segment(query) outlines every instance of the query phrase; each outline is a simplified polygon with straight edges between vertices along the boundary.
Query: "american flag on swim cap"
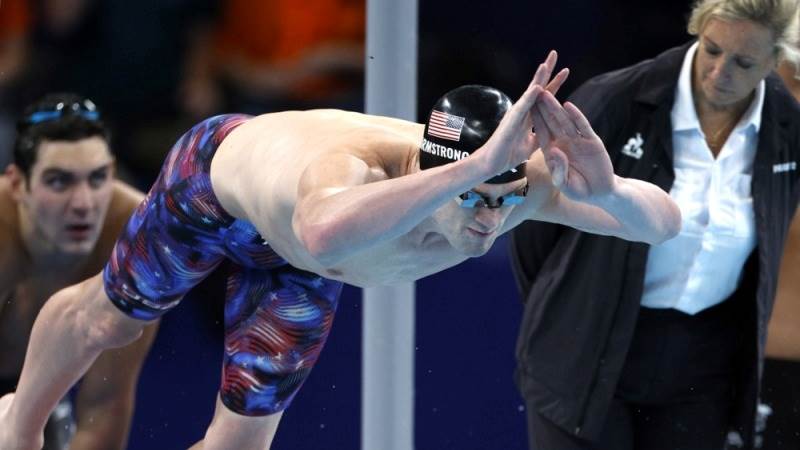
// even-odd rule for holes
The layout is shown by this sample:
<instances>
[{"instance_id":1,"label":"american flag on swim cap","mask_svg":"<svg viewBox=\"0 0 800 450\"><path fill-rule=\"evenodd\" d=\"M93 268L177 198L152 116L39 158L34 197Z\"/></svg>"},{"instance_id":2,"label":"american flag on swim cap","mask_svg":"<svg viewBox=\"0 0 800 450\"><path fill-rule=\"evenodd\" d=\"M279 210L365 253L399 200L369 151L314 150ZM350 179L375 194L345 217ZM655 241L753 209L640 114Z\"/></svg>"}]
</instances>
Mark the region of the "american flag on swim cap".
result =
<instances>
[{"instance_id":1,"label":"american flag on swim cap","mask_svg":"<svg viewBox=\"0 0 800 450\"><path fill-rule=\"evenodd\" d=\"M434 109L431 113L430 120L428 126L428 134L437 137L458 142L460 139L461 131L465 122L465 118L439 111Z\"/></svg>"}]
</instances>

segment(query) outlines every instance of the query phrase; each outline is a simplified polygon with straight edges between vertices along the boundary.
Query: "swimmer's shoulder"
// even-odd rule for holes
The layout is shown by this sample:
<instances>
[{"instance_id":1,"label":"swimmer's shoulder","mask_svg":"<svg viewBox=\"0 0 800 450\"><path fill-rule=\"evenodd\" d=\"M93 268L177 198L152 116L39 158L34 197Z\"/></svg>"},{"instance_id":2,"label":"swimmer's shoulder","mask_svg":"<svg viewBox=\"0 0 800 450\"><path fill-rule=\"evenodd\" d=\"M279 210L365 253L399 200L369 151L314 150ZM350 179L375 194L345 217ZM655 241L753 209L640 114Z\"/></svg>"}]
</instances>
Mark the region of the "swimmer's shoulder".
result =
<instances>
[{"instance_id":1,"label":"swimmer's shoulder","mask_svg":"<svg viewBox=\"0 0 800 450\"><path fill-rule=\"evenodd\" d=\"M11 181L7 175L0 175L0 226L4 231L11 227L18 228L17 211L17 205L12 196L12 188Z\"/></svg>"},{"instance_id":2,"label":"swimmer's shoulder","mask_svg":"<svg viewBox=\"0 0 800 450\"><path fill-rule=\"evenodd\" d=\"M103 226L103 232L100 239L115 241L130 217L138 206L144 199L144 194L137 189L120 180L114 180L112 197L108 211Z\"/></svg>"},{"instance_id":3,"label":"swimmer's shoulder","mask_svg":"<svg viewBox=\"0 0 800 450\"><path fill-rule=\"evenodd\" d=\"M12 196L11 183L7 175L0 175L0 271L7 276L11 270L15 266L19 265L20 260L24 255L24 249L21 243L17 205ZM1 275L0 279L4 279Z\"/></svg>"},{"instance_id":4,"label":"swimmer's shoulder","mask_svg":"<svg viewBox=\"0 0 800 450\"><path fill-rule=\"evenodd\" d=\"M343 130L353 130L346 133L354 137L348 140L348 147L355 155L360 157L372 165L376 164L383 167L405 167L410 159L418 153L424 130L424 125L411 121L392 117L337 110L312 110L308 112L317 115L323 120L335 120ZM391 177L400 175L400 173L389 173Z\"/></svg>"},{"instance_id":5,"label":"swimmer's shoulder","mask_svg":"<svg viewBox=\"0 0 800 450\"><path fill-rule=\"evenodd\" d=\"M114 180L111 202L103 224L103 229L93 251L90 259L84 270L83 277L95 275L106 263L116 242L123 232L124 228L134 211L144 198L144 194L131 186L119 180Z\"/></svg>"},{"instance_id":6,"label":"swimmer's shoulder","mask_svg":"<svg viewBox=\"0 0 800 450\"><path fill-rule=\"evenodd\" d=\"M0 241L15 240L19 238L19 222L17 204L12 195L12 186L9 177L5 175L0 175Z\"/></svg>"},{"instance_id":7,"label":"swimmer's shoulder","mask_svg":"<svg viewBox=\"0 0 800 450\"><path fill-rule=\"evenodd\" d=\"M347 119L362 124L363 128L359 139L354 144L353 153L373 167L378 167L390 178L395 178L413 172L424 130L424 125L414 122L386 116L359 114L354 114Z\"/></svg>"}]
</instances>

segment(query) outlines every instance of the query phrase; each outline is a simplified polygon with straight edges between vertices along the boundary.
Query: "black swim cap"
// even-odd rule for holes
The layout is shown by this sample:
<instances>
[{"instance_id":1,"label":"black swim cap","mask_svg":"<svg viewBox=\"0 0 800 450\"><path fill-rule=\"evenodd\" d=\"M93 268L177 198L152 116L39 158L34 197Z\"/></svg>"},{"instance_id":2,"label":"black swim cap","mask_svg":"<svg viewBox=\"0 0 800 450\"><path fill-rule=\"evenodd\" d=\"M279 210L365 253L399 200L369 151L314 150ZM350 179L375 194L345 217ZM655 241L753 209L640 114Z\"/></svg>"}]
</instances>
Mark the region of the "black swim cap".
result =
<instances>
[{"instance_id":1,"label":"black swim cap","mask_svg":"<svg viewBox=\"0 0 800 450\"><path fill-rule=\"evenodd\" d=\"M425 127L423 140L420 150L420 168L423 170L463 159L479 148L488 140L512 105L510 98L496 88L478 85L465 85L450 91L440 98L433 107ZM495 176L484 183L501 184L520 179L525 176L524 163L515 168Z\"/></svg>"}]
</instances>

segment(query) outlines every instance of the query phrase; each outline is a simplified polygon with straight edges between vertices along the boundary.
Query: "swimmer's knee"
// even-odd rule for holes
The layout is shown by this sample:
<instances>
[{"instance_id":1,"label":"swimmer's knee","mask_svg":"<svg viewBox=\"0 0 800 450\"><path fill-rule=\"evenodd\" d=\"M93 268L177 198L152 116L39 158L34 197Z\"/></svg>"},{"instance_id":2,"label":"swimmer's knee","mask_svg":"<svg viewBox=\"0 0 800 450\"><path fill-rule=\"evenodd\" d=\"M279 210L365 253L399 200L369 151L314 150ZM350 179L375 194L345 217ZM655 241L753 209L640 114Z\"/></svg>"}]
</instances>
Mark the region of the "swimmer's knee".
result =
<instances>
[{"instance_id":1,"label":"swimmer's knee","mask_svg":"<svg viewBox=\"0 0 800 450\"><path fill-rule=\"evenodd\" d=\"M73 321L85 332L85 338L88 347L100 350L125 346L135 341L140 337L147 322L131 318L118 309L109 299L104 289L102 276L98 275L70 288L75 290L64 295L70 303L66 306L72 310L69 314L74 317Z\"/></svg>"},{"instance_id":2,"label":"swimmer's knee","mask_svg":"<svg viewBox=\"0 0 800 450\"><path fill-rule=\"evenodd\" d=\"M113 310L107 314L94 318L90 317L86 318L93 323L89 326L88 342L92 345L101 349L116 348L126 346L134 342L140 338L147 323L139 320L130 318L118 310Z\"/></svg>"},{"instance_id":3,"label":"swimmer's knee","mask_svg":"<svg viewBox=\"0 0 800 450\"><path fill-rule=\"evenodd\" d=\"M281 419L283 411L261 416L249 416L233 411L218 398L214 417L208 429L203 442L203 450L235 448L240 449L269 449Z\"/></svg>"}]
</instances>

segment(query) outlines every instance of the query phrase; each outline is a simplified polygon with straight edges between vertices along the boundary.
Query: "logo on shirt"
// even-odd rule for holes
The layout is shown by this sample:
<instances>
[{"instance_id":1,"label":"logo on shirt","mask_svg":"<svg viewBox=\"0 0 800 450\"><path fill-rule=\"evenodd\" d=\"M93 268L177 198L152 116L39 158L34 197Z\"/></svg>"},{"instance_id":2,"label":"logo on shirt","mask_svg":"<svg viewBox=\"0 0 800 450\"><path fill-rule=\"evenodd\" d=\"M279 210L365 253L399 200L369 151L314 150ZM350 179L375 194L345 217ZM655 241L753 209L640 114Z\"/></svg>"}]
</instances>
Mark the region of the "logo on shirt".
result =
<instances>
[{"instance_id":1,"label":"logo on shirt","mask_svg":"<svg viewBox=\"0 0 800 450\"><path fill-rule=\"evenodd\" d=\"M773 174L794 171L797 169L797 164L795 161L792 161L773 165Z\"/></svg>"},{"instance_id":2,"label":"logo on shirt","mask_svg":"<svg viewBox=\"0 0 800 450\"><path fill-rule=\"evenodd\" d=\"M623 146L622 150L622 154L632 157L636 159L640 159L643 153L643 147L644 141L641 135L638 131L635 136L630 138L627 143Z\"/></svg>"}]
</instances>

